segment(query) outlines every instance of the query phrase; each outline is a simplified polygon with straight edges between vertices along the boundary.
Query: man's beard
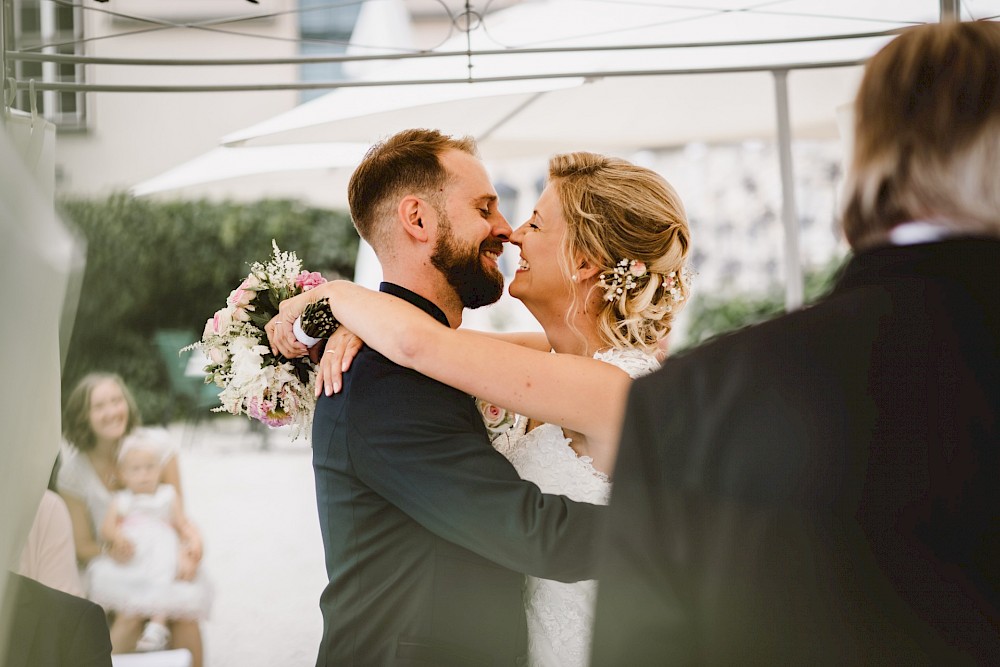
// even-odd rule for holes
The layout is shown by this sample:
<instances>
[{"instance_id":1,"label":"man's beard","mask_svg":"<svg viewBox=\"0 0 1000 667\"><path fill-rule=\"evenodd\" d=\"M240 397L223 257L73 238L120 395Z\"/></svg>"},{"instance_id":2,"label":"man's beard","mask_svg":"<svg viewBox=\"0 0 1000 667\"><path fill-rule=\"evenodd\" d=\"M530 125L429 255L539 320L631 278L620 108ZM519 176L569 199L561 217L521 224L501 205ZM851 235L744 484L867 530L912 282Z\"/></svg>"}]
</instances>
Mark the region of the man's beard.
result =
<instances>
[{"instance_id":1,"label":"man's beard","mask_svg":"<svg viewBox=\"0 0 1000 667\"><path fill-rule=\"evenodd\" d=\"M504 285L503 274L497 269L491 270L484 266L482 256L483 251L491 251L499 255L503 249L502 242L492 237L473 249L466 249L459 247L452 235L451 224L443 210L439 210L439 236L431 260L432 264L440 271L457 294L464 307L473 309L494 303L502 296Z\"/></svg>"}]
</instances>

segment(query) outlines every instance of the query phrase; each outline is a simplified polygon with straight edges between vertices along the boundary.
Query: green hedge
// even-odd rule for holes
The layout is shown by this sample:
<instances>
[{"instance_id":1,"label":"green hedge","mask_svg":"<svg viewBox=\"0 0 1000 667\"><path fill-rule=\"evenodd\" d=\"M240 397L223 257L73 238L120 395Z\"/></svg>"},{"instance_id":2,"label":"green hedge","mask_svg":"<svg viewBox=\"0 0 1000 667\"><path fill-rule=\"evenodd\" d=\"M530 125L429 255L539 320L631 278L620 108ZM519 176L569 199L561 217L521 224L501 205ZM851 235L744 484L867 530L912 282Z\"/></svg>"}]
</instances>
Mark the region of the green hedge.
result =
<instances>
[{"instance_id":1,"label":"green hedge","mask_svg":"<svg viewBox=\"0 0 1000 667\"><path fill-rule=\"evenodd\" d=\"M678 349L684 349L698 344L716 336L747 326L759 323L782 314L785 310L783 293L774 291L763 295L721 298L699 293L691 300L691 318L684 343ZM806 272L804 279L804 302L807 306L829 292L847 261L845 257L838 257L816 270Z\"/></svg>"},{"instance_id":2,"label":"green hedge","mask_svg":"<svg viewBox=\"0 0 1000 667\"><path fill-rule=\"evenodd\" d=\"M63 397L84 374L96 370L119 372L134 391L147 424L193 415L194 403L171 395L166 365L153 342L157 329L181 329L189 331L193 340L201 334L206 319L222 306L226 297L247 274L249 262L268 258L274 238L282 250L295 250L307 270L319 271L328 278L353 275L359 238L346 212L311 208L293 201L269 200L248 204L190 201L156 202L116 194L104 200L65 199L60 202L61 213L86 242L86 265L76 319L63 373Z\"/></svg>"}]
</instances>

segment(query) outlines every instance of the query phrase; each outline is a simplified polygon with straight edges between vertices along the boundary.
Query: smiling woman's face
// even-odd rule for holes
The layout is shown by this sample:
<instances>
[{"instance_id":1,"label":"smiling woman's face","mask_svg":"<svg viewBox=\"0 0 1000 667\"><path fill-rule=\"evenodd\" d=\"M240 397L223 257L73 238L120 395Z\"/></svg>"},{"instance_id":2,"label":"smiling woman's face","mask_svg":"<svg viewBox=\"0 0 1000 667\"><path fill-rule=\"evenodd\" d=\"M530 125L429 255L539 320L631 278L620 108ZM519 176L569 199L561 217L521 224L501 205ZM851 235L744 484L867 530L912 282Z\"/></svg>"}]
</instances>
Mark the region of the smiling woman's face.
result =
<instances>
[{"instance_id":1,"label":"smiling woman's face","mask_svg":"<svg viewBox=\"0 0 1000 667\"><path fill-rule=\"evenodd\" d=\"M121 439L125 434L129 418L129 405L119 384L111 378L100 382L93 389L90 396L89 419L90 427L97 441L116 441Z\"/></svg>"},{"instance_id":2,"label":"smiling woman's face","mask_svg":"<svg viewBox=\"0 0 1000 667\"><path fill-rule=\"evenodd\" d=\"M529 305L557 299L561 302L570 298L572 293L568 279L562 268L563 254L567 225L555 187L550 183L541 194L531 219L521 225L512 235L511 241L519 247L521 259L518 269L509 289L511 295Z\"/></svg>"}]
</instances>

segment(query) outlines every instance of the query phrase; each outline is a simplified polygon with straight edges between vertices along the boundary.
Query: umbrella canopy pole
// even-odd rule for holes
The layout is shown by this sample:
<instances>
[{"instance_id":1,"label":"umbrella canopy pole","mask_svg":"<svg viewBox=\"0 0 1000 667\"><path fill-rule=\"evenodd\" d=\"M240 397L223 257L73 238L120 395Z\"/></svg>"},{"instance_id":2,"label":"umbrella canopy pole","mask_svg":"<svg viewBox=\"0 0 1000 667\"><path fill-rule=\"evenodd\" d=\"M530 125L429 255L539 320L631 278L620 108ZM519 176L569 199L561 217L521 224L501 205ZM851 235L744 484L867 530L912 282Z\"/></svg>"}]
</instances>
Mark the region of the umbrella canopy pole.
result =
<instances>
[{"instance_id":1,"label":"umbrella canopy pole","mask_svg":"<svg viewBox=\"0 0 1000 667\"><path fill-rule=\"evenodd\" d=\"M800 251L798 216L796 208L791 147L791 137L787 81L787 70L773 70L777 119L778 142L782 197L782 221L784 230L785 270L786 283L785 302L786 310L791 311L801 306L803 302L803 280Z\"/></svg>"},{"instance_id":2,"label":"umbrella canopy pole","mask_svg":"<svg viewBox=\"0 0 1000 667\"><path fill-rule=\"evenodd\" d=\"M940 0L940 22L956 21L960 20L960 14L961 4L960 0Z\"/></svg>"},{"instance_id":3,"label":"umbrella canopy pole","mask_svg":"<svg viewBox=\"0 0 1000 667\"><path fill-rule=\"evenodd\" d=\"M6 52L13 49L13 43L8 41L13 32L8 24L12 19L9 10L8 0L0 0L0 130L4 126L6 119L8 87L8 69L9 65ZM8 93L12 96L10 100L12 107L14 102L13 97L16 91L12 90Z\"/></svg>"}]
</instances>

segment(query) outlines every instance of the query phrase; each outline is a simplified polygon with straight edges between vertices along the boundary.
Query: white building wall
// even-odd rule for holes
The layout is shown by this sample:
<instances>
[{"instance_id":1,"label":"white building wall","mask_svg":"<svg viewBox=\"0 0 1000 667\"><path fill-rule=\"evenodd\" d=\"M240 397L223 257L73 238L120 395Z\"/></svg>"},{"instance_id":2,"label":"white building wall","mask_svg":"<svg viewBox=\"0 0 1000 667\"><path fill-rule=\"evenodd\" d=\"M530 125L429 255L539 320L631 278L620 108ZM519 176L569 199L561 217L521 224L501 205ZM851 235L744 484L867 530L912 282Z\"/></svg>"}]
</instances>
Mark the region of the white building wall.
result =
<instances>
[{"instance_id":1,"label":"white building wall","mask_svg":"<svg viewBox=\"0 0 1000 667\"><path fill-rule=\"evenodd\" d=\"M59 133L56 151L57 187L61 193L100 196L145 180L216 147L221 136L293 108L299 100L296 90L272 92L182 93L128 93L104 92L87 94L87 131ZM223 30L240 31L250 37L181 28L127 35L151 24L120 19L97 11L84 11L87 56L130 58L256 58L297 56L297 20L294 14L217 26ZM97 84L191 84L200 85L296 81L298 74L295 64L263 67L167 67L88 65L85 81ZM214 6L243 11L243 4L257 12L295 8L297 0L263 0L258 10L253 5L225 0L200 0L193 6L190 0L136 0L114 3L114 10L174 20L204 20Z\"/></svg>"}]
</instances>

